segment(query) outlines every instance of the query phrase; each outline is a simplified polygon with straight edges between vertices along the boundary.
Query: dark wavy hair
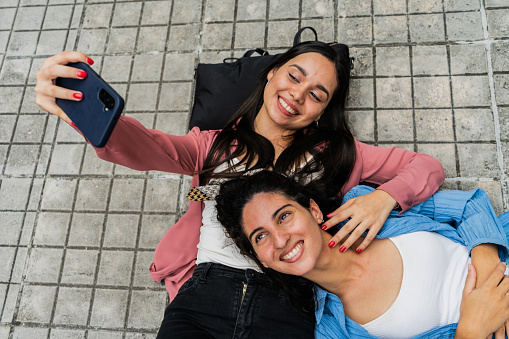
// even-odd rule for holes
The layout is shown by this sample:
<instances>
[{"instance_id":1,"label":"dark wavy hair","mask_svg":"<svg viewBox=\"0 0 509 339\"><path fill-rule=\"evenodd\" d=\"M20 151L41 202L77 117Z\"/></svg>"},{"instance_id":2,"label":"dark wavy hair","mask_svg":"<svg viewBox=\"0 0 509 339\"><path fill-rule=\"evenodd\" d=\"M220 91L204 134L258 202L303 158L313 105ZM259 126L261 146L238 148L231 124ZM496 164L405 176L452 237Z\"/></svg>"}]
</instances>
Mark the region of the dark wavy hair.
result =
<instances>
[{"instance_id":1,"label":"dark wavy hair","mask_svg":"<svg viewBox=\"0 0 509 339\"><path fill-rule=\"evenodd\" d=\"M273 193L283 195L309 209L311 197L321 207L325 206L328 208L337 207L337 198L329 198L313 184L303 185L288 177L275 172L266 170L253 175L247 175L228 181L221 186L219 194L216 198L217 218L224 227L228 235L234 242L243 254L255 261L261 269L275 285L285 290L294 305L306 312L314 312L315 306L313 291L314 283L304 278L278 272L263 266L256 255L252 245L243 229L243 214L245 206L259 193Z\"/></svg>"},{"instance_id":2,"label":"dark wavy hair","mask_svg":"<svg viewBox=\"0 0 509 339\"><path fill-rule=\"evenodd\" d=\"M294 177L298 180L311 177L316 179L316 184L331 194L338 194L350 176L355 160L355 142L347 123L345 112L345 105L350 81L350 65L349 50L346 45L338 44L333 49L329 44L314 41L301 43L291 48L271 63L260 75L256 89L217 136L204 163L203 169L199 174L202 185L214 177L235 177L250 169L257 168L271 168L282 173L288 173L295 169ZM276 160L274 148L269 140L255 132L254 125L255 119L263 104L263 95L268 72L278 68L297 56L306 53L317 53L325 57L335 65L338 85L322 115L318 124L313 123L300 130L294 131L289 145ZM218 173L213 172L222 163L228 163L228 169ZM237 158L241 161L237 165L231 165L231 160ZM310 161L305 161L309 154L314 155ZM240 165L247 165L244 170Z\"/></svg>"}]
</instances>

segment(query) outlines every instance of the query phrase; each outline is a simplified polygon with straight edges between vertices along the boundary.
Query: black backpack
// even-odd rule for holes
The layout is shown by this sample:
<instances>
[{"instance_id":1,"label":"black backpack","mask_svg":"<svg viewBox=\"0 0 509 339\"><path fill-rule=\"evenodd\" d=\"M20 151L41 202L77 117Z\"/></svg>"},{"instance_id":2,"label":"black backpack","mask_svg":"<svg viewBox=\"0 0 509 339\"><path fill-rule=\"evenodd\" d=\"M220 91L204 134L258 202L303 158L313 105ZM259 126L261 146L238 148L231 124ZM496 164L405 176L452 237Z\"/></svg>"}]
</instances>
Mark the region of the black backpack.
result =
<instances>
[{"instance_id":1,"label":"black backpack","mask_svg":"<svg viewBox=\"0 0 509 339\"><path fill-rule=\"evenodd\" d=\"M198 64L195 72L196 84L194 102L188 129L198 126L202 130L222 129L230 120L235 113L248 98L256 87L259 75L266 67L281 54L271 55L265 50L258 48L246 52L241 58L224 58L223 63L215 64ZM293 45L297 45L300 41L302 32L307 29L312 31L317 42L317 34L315 29L311 27L303 27L295 34ZM331 46L341 53L348 51L348 46L332 43ZM253 56L256 52L261 56Z\"/></svg>"}]
</instances>

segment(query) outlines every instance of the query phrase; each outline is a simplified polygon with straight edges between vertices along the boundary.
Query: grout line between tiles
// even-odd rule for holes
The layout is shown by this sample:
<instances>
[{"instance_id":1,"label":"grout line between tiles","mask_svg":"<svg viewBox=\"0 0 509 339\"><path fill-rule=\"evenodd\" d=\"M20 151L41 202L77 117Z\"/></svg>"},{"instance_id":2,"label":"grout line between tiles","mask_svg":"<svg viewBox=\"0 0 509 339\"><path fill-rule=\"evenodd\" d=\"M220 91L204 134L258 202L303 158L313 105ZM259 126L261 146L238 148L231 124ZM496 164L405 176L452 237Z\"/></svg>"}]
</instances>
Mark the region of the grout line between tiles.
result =
<instances>
[{"instance_id":1,"label":"grout line between tiles","mask_svg":"<svg viewBox=\"0 0 509 339\"><path fill-rule=\"evenodd\" d=\"M496 100L495 83L492 61L491 48L493 42L489 37L487 14L485 9L483 0L479 0L480 4L481 19L485 44L484 42L487 57L488 75L491 103L491 107L493 115L496 142L497 156L497 161L500 172L500 181L505 182L507 178L504 167L504 157L502 149L500 119ZM506 188L502 193L503 205L505 211L509 206L509 193Z\"/></svg>"}]
</instances>

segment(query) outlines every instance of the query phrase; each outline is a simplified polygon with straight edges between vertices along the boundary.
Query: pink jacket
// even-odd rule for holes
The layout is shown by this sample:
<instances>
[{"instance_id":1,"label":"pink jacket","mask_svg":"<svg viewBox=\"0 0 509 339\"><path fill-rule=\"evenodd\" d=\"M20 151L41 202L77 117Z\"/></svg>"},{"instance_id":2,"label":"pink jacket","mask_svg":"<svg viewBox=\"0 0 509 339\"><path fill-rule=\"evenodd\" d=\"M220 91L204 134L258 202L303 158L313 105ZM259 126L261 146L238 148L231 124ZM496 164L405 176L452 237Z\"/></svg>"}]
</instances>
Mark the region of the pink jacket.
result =
<instances>
[{"instance_id":1,"label":"pink jacket","mask_svg":"<svg viewBox=\"0 0 509 339\"><path fill-rule=\"evenodd\" d=\"M192 186L199 185L199 178L195 173L201 169L210 148L219 131L201 131L196 126L185 136L172 136L157 130L147 129L134 119L122 116L119 120L106 146L102 148L96 148L97 155L102 159L137 170L156 170L192 176ZM387 192L398 202L403 211L427 199L439 188L445 177L442 165L435 159L427 155L396 148L387 148L372 146L356 141L356 160L351 176L341 191L345 193L363 181L381 185L377 188ZM172 226L160 242L156 249L150 271L153 280L159 282L164 279L166 288L172 300L179 288L192 274L194 270L201 225L203 203L190 201L188 210L176 224Z\"/></svg>"}]
</instances>

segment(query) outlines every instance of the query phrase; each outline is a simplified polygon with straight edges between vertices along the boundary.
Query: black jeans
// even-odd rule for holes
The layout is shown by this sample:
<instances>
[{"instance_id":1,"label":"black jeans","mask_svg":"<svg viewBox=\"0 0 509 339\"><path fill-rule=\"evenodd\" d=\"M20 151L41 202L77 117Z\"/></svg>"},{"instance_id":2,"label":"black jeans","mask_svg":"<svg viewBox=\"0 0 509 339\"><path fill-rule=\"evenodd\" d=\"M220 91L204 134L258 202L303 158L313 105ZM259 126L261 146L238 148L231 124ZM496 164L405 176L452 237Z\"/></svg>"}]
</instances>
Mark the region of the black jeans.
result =
<instances>
[{"instance_id":1,"label":"black jeans","mask_svg":"<svg viewBox=\"0 0 509 339\"><path fill-rule=\"evenodd\" d=\"M273 338L279 339L288 338L314 338L314 329L315 321L314 317L304 313L292 306L283 291L272 286L270 282L266 276L253 270L241 270L214 263L205 263L197 266L192 277L182 286L175 298L167 308L157 338L169 338L260 338L264 339Z\"/></svg>"}]
</instances>

